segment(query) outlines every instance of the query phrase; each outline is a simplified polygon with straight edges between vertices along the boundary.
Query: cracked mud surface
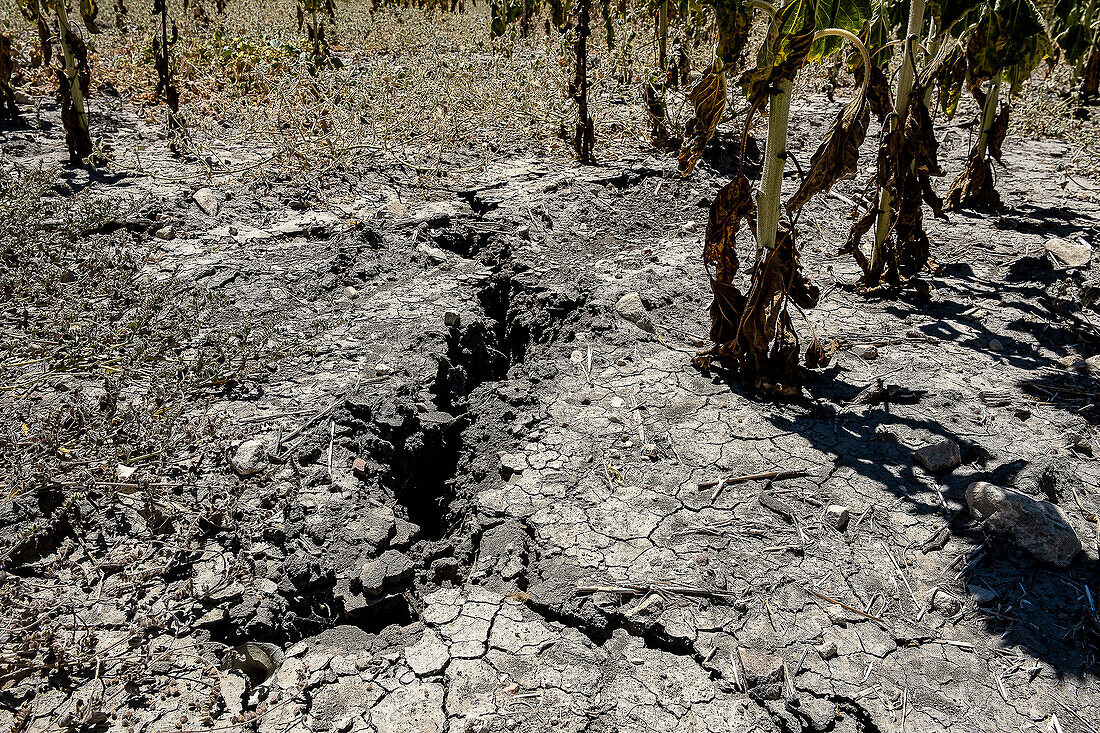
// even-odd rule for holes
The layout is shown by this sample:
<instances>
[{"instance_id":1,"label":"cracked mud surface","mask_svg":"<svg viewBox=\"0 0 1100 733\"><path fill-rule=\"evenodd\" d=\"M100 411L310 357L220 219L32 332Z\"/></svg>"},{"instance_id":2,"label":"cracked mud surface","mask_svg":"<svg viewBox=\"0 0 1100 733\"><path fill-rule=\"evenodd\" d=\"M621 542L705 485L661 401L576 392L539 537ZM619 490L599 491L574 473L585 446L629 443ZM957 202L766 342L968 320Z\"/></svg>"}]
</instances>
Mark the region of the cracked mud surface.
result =
<instances>
[{"instance_id":1,"label":"cracked mud surface","mask_svg":"<svg viewBox=\"0 0 1100 733\"><path fill-rule=\"evenodd\" d=\"M221 449L191 455L177 495L227 496L237 531L206 523L169 548L136 505L122 504L103 515L111 526L128 528L136 553L126 570L79 560L79 549L45 540L10 568L27 596L60 591L35 585L36 572L68 552L93 578L59 592L84 614L73 641L89 633L105 667L92 677L49 671L0 690L0 730L23 718L27 731L70 726L91 706L105 713L83 723L115 730L560 731L855 731L1046 730L1053 713L1064 730L1093 731L1098 714L1097 530L1100 472L1091 453L1097 403L1078 409L1095 382L1058 366L1062 356L1096 354L1100 335L1056 290L1060 276L1040 254L1048 236L1096 236L1100 205L1057 188L1052 170L1062 144L1011 139L999 183L1010 208L1000 216L961 214L930 227L939 269L930 296L890 302L854 293L855 263L833 255L846 232L845 205L819 196L801 218L805 268L823 288L822 306L806 315L815 332L844 342L836 360L792 405L761 402L689 364L710 298L699 260L708 203L726 178L709 168L686 181L675 176L675 160L655 155L584 169L556 160L508 160L468 181L427 191L402 174L364 171L315 198L287 183L261 191L227 180L214 185L227 199L213 218L194 207L193 185L129 175L110 185L111 195L177 228L143 276L179 278L224 299L224 318L268 323L308 344L247 385L209 397L204 408L222 420ZM967 513L963 491L981 479L1060 504L1084 547L1068 569L1046 565L983 531ZM914 450L942 437L960 445L962 466L936 477L914 464ZM56 140L5 131L0 140L14 160L40 161ZM818 97L793 114L796 146L820 133L807 119L831 120L835 106ZM615 315L617 301L637 291L656 326L656 337ZM233 472L237 442L260 439L271 459L245 477ZM115 148L137 145L147 130L131 112L113 109ZM270 667L227 670L227 649L266 644ZM144 151L146 166L169 178L189 169L162 148ZM879 379L914 393L913 398L870 403L860 396ZM125 675L112 673L111 648L139 648L143 662ZM943 131L946 167L960 164L967 141L954 129ZM776 471L784 476L725 484L718 480ZM8 500L11 533L29 520ZM850 511L843 530L830 519L833 504ZM86 174L68 171L73 186L87 185Z\"/></svg>"}]
</instances>

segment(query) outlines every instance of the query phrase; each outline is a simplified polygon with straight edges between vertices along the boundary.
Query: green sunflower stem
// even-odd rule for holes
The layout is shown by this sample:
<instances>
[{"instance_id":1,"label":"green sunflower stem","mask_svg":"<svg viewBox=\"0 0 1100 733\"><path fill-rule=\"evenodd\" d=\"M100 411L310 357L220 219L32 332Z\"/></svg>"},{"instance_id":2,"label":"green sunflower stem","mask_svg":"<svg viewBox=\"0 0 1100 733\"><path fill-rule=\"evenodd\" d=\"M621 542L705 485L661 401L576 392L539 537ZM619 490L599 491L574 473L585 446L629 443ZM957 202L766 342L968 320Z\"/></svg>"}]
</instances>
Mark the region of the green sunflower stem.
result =
<instances>
[{"instance_id":1,"label":"green sunflower stem","mask_svg":"<svg viewBox=\"0 0 1100 733\"><path fill-rule=\"evenodd\" d=\"M925 0L911 0L910 4L906 40L904 46L904 52L895 101L895 117L891 123L893 129L904 120L916 75L914 63L917 40L922 29L925 11ZM884 244L892 228L892 198L889 192L885 189L880 192L879 210L876 222L874 246L871 257L871 271L876 271L882 258Z\"/></svg>"},{"instance_id":2,"label":"green sunflower stem","mask_svg":"<svg viewBox=\"0 0 1100 733\"><path fill-rule=\"evenodd\" d=\"M780 200L783 174L785 166L792 81L784 80L778 84L778 92L771 95L769 105L769 116L764 168L759 195L757 200L758 220L757 235L758 249L775 249L780 212Z\"/></svg>"},{"instance_id":3,"label":"green sunflower stem","mask_svg":"<svg viewBox=\"0 0 1100 733\"><path fill-rule=\"evenodd\" d=\"M988 148L989 134L996 116L1002 76L998 74L995 79L991 81L982 112L981 130L978 142L977 149L979 156L984 157Z\"/></svg>"}]
</instances>

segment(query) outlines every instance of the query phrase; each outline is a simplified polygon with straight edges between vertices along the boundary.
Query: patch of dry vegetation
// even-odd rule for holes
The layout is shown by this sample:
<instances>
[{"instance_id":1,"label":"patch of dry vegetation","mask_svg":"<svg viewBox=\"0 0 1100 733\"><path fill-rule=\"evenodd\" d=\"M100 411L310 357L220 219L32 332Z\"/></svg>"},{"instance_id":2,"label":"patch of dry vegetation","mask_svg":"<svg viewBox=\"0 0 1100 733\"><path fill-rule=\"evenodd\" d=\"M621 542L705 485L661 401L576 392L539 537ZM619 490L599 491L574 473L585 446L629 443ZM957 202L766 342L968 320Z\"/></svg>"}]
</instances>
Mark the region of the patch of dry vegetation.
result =
<instances>
[{"instance_id":1,"label":"patch of dry vegetation","mask_svg":"<svg viewBox=\"0 0 1100 733\"><path fill-rule=\"evenodd\" d=\"M180 462L201 453L214 428L199 407L207 397L241 385L285 349L269 323L235 327L221 316L218 300L206 290L171 279L153 279L146 274L146 266L156 254L145 233L158 224L137 208L124 212L91 193L56 194L66 184L50 170L18 171L2 168L0 175L0 415L0 491L6 498L64 486L124 486L132 468L158 466L158 475L181 473ZM1 559L16 548L0 548Z\"/></svg>"}]
</instances>

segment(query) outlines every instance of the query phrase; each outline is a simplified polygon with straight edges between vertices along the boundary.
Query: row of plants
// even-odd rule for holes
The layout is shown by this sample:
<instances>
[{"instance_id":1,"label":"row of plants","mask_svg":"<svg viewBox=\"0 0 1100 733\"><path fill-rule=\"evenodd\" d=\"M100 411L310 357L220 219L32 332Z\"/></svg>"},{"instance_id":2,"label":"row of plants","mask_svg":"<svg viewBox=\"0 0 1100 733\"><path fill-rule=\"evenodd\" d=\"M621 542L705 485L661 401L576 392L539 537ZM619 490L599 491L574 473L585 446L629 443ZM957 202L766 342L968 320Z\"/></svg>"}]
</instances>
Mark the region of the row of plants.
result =
<instances>
[{"instance_id":1,"label":"row of plants","mask_svg":"<svg viewBox=\"0 0 1100 733\"><path fill-rule=\"evenodd\" d=\"M717 360L757 390L785 392L803 379L802 352L790 309L811 309L819 294L799 268L798 228L799 212L813 196L828 191L839 179L854 176L872 114L881 125L874 169L844 248L861 268L862 286L895 292L928 288L921 276L929 264L930 244L924 226L925 206L936 217L955 209L1000 206L993 163L1000 162L1014 95L1044 60L1053 64L1060 56L1077 71L1081 104L1097 101L1100 78L1100 0L848 0L643 0L654 27L655 71L641 89L655 144L676 149L681 175L691 176L724 119L740 119L740 170L716 197L710 212L703 255L714 296L710 311L712 347L695 357L702 369ZM579 161L593 162L595 140L589 93L589 44L601 19L608 46L615 45L615 26L627 11L626 0L548 0L491 0L491 34L531 33L543 16L547 34L560 33L572 60L567 86L577 119L570 136ZM75 163L92 155L86 103L90 74L88 50L70 15L69 0L20 0L24 15L38 30L43 61L55 65L68 152ZM799 189L784 202L781 185L790 156L786 145L795 76L810 62L848 68L860 82L856 95L839 113L808 164ZM945 174L939 165L931 114L954 118L965 93L977 103L974 145L943 201L930 181ZM167 106L169 133L182 134L172 48L180 37L165 0L151 0L157 31L152 44L158 95ZM336 18L335 0L297 0L297 19L317 63L333 63L324 28ZM691 82L689 45L707 50L707 65L683 93L692 113L677 136L666 102L669 92ZM760 180L751 182L744 163L750 128L762 116L768 123ZM11 83L11 42L0 36L0 115L18 115ZM735 241L744 223L756 241L749 288L742 294L735 282L740 265ZM805 350L806 367L827 365L831 348L814 338ZM77 12L88 32L96 32L96 0L79 0ZM763 38L752 61L745 63L754 30ZM730 113L738 96L744 100L744 117ZM116 0L116 21L128 11Z\"/></svg>"},{"instance_id":2,"label":"row of plants","mask_svg":"<svg viewBox=\"0 0 1100 733\"><path fill-rule=\"evenodd\" d=\"M62 122L71 164L94 163L94 146L90 129L87 100L92 80L88 46L75 16L90 35L102 32L97 21L101 10L95 0L77 0L75 7L70 0L19 0L19 6L26 19L36 27L39 43L38 56L47 67L52 66L57 79ZM149 49L153 68L156 75L155 95L167 109L166 122L171 143L175 147L185 133L180 111L180 93L177 81L179 62L173 50L180 40L179 28L171 13L168 0L152 0L149 10L155 24ZM297 0L296 15L299 31L305 33L313 69L324 65L339 66L340 62L331 52L326 37L325 26L335 21L335 0ZM0 32L0 120L18 118L20 113L11 81L15 67L11 37ZM182 10L193 14L198 24L210 24L210 18L204 6L195 0L182 0ZM131 13L124 0L115 0L114 9L115 26L123 33L128 31L127 17ZM214 0L217 13L224 16L227 9L227 0Z\"/></svg>"},{"instance_id":3,"label":"row of plants","mask_svg":"<svg viewBox=\"0 0 1100 733\"><path fill-rule=\"evenodd\" d=\"M713 294L710 337L714 345L695 356L695 364L708 370L715 359L752 389L781 396L795 393L805 377L799 340L790 311L814 308L820 293L800 270L797 226L800 209L815 195L827 191L841 178L854 177L872 113L881 125L875 168L842 252L852 256L862 271L861 287L887 293L928 289L921 276L930 262L930 243L924 227L924 206L939 218L952 209L1000 207L992 162L1000 163L1011 111L1010 100L1044 60L1054 65L1059 55L1076 70L1081 105L1097 102L1100 82L1100 0L1056 0L1039 5L1031 0L781 0L712 0L705 2L658 0L647 6L654 19L657 70L642 91L655 145L679 142L678 162L681 175L691 175L739 92L747 103L740 140L741 170L716 196L710 211L703 256ZM846 66L861 80L855 98L840 112L811 159L797 191L783 202L781 186L789 155L786 145L794 78L807 63L835 61ZM945 175L938 162L932 108L951 120L964 93L977 101L976 136L964 166L941 201L930 179ZM576 154L583 163L592 160L592 142L581 133L592 125L584 95L585 42L591 0L552 5L555 26L571 32L570 16L579 19L573 42L577 75L569 88L577 109ZM668 51L673 17L682 25L679 38L710 38L711 61L685 96L693 112L676 141L665 103L667 92L688 79L686 53ZM743 163L750 128L759 116L767 116L767 135L762 174L754 186ZM756 241L749 288L743 294L735 283L740 264L735 241L744 223ZM805 367L827 366L835 349L814 338L805 350ZM527 5L501 0L495 30L531 11ZM750 33L759 21L764 38L753 64L742 63Z\"/></svg>"}]
</instances>

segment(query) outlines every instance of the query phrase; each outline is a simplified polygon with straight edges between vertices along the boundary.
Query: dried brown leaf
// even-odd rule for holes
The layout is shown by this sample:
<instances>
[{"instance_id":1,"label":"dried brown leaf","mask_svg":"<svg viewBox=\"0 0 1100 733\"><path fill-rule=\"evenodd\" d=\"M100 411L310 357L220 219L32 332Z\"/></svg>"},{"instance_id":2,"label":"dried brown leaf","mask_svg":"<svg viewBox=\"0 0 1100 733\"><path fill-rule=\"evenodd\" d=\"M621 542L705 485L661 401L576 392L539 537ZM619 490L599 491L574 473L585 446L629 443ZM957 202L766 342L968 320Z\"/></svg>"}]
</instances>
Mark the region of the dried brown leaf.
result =
<instances>
[{"instance_id":1,"label":"dried brown leaf","mask_svg":"<svg viewBox=\"0 0 1100 733\"><path fill-rule=\"evenodd\" d=\"M877 219L878 198L876 195L875 204L863 216L854 223L850 231L848 239L844 246L839 250L837 254L852 254L864 274L865 282L870 271L870 262L860 248L860 243L863 237L871 228Z\"/></svg>"},{"instance_id":2,"label":"dried brown leaf","mask_svg":"<svg viewBox=\"0 0 1100 733\"><path fill-rule=\"evenodd\" d=\"M911 95L905 121L904 137L910 159L915 163L918 171L934 176L945 175L938 164L938 145L929 111L924 100L923 88L916 87Z\"/></svg>"},{"instance_id":3,"label":"dried brown leaf","mask_svg":"<svg viewBox=\"0 0 1100 733\"><path fill-rule=\"evenodd\" d=\"M824 368L831 362L832 358L839 349L840 344L836 339L832 340L827 344L823 345L819 338L815 337L811 342L807 350L805 358L807 366L812 369Z\"/></svg>"},{"instance_id":4,"label":"dried brown leaf","mask_svg":"<svg viewBox=\"0 0 1100 733\"><path fill-rule=\"evenodd\" d=\"M686 122L684 142L678 160L680 173L684 176L690 175L701 158L722 117L726 102L726 82L724 68L721 60L715 60L692 89L688 96L688 101L694 109L694 115Z\"/></svg>"},{"instance_id":5,"label":"dried brown leaf","mask_svg":"<svg viewBox=\"0 0 1100 733\"><path fill-rule=\"evenodd\" d=\"M880 68L872 66L869 76L866 95L871 112L874 113L879 123L884 122L889 115L895 110L887 78Z\"/></svg>"},{"instance_id":6,"label":"dried brown leaf","mask_svg":"<svg viewBox=\"0 0 1100 733\"><path fill-rule=\"evenodd\" d=\"M19 111L15 101L14 91L11 85L14 68L11 39L4 34L0 34L0 119L13 119L19 116Z\"/></svg>"},{"instance_id":7,"label":"dried brown leaf","mask_svg":"<svg viewBox=\"0 0 1100 733\"><path fill-rule=\"evenodd\" d=\"M1010 108L1006 103L994 118L989 129L987 146L989 155L999 163L1003 164L1001 159L1002 155L1002 146L1007 134L1009 120Z\"/></svg>"},{"instance_id":8,"label":"dried brown leaf","mask_svg":"<svg viewBox=\"0 0 1100 733\"><path fill-rule=\"evenodd\" d=\"M720 344L735 339L744 308L745 298L732 283L739 265L735 244L735 240L742 221L751 217L754 206L751 194L751 184L745 176L741 175L725 186L716 197L711 207L706 231L703 255L704 263L715 270L711 283L713 298L710 310L711 324L710 335L713 342Z\"/></svg>"},{"instance_id":9,"label":"dried brown leaf","mask_svg":"<svg viewBox=\"0 0 1100 733\"><path fill-rule=\"evenodd\" d=\"M655 145L660 148L664 148L668 143L669 137L666 124L667 114L664 100L653 84L647 82L643 87L643 98L649 119L651 136Z\"/></svg>"},{"instance_id":10,"label":"dried brown leaf","mask_svg":"<svg viewBox=\"0 0 1100 733\"><path fill-rule=\"evenodd\" d=\"M794 212L801 208L813 195L828 190L840 177L857 172L859 149L865 138L870 117L868 104L865 98L861 95L843 109L811 158L809 170L800 187L787 203L787 211Z\"/></svg>"},{"instance_id":11,"label":"dried brown leaf","mask_svg":"<svg viewBox=\"0 0 1100 733\"><path fill-rule=\"evenodd\" d=\"M723 283L731 283L738 267L738 261L735 245L735 238L742 222L751 216L754 208L751 192L751 184L745 175L740 175L719 191L710 209L704 244L703 259L706 266L715 268L715 279Z\"/></svg>"},{"instance_id":12,"label":"dried brown leaf","mask_svg":"<svg viewBox=\"0 0 1100 733\"><path fill-rule=\"evenodd\" d=\"M949 191L944 209L948 211L953 211L965 208L988 209L998 209L1002 206L1000 198L994 187L994 178L992 168L988 158L979 152L976 145L968 158L966 167L953 182Z\"/></svg>"}]
</instances>

